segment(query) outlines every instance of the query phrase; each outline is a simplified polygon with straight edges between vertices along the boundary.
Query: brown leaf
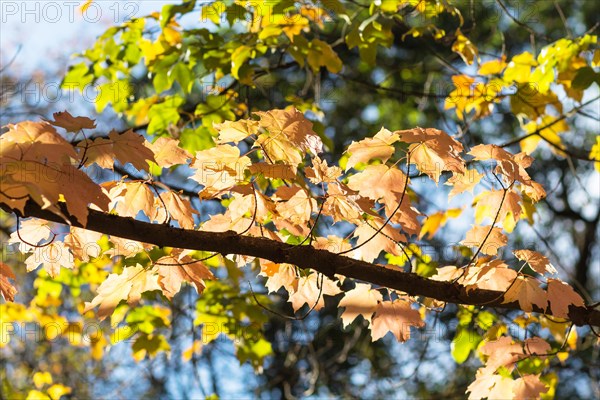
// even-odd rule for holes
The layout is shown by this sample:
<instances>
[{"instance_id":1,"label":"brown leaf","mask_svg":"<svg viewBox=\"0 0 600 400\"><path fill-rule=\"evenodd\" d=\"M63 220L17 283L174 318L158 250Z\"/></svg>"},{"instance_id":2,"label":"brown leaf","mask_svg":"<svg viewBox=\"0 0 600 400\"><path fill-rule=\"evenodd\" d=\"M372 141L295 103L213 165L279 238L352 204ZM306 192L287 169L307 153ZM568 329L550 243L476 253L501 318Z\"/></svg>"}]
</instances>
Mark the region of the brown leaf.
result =
<instances>
[{"instance_id":1,"label":"brown leaf","mask_svg":"<svg viewBox=\"0 0 600 400\"><path fill-rule=\"evenodd\" d=\"M500 228L488 226L474 226L466 233L466 239L461 242L460 243L466 246L471 247L481 248L481 253L488 255L497 255L498 249L506 245L508 241L507 237L503 234Z\"/></svg>"},{"instance_id":2,"label":"brown leaf","mask_svg":"<svg viewBox=\"0 0 600 400\"><path fill-rule=\"evenodd\" d=\"M400 255L401 251L397 242L406 242L406 237L388 224L379 232L377 232L384 224L385 221L379 217L364 222L356 228L353 234L353 238L357 238L355 249L350 254L355 258L368 262L374 261L382 251L395 255Z\"/></svg>"},{"instance_id":3,"label":"brown leaf","mask_svg":"<svg viewBox=\"0 0 600 400\"><path fill-rule=\"evenodd\" d=\"M32 253L25 261L28 272L37 268L41 265L52 278L59 276L61 266L67 268L72 269L74 265L74 260L72 255L62 241L55 241L47 245L33 248Z\"/></svg>"},{"instance_id":4,"label":"brown leaf","mask_svg":"<svg viewBox=\"0 0 600 400\"><path fill-rule=\"evenodd\" d=\"M206 198L222 195L223 191L230 189L244 180L244 172L251 162L248 156L240 156L240 151L237 147L229 145L218 145L218 146L205 150L197 152L195 157L190 166L195 171L194 176L189 177L205 187L199 194Z\"/></svg>"},{"instance_id":5,"label":"brown leaf","mask_svg":"<svg viewBox=\"0 0 600 400\"><path fill-rule=\"evenodd\" d=\"M121 274L110 274L106 280L97 288L97 296L90 302L85 303L84 313L99 305L98 318L103 321L107 316L111 315L118 304L123 300L127 300L129 305L135 305L141 298L141 294L146 291L161 290L161 288L158 284L158 277L155 273L145 269L139 264L133 267L126 267Z\"/></svg>"},{"instance_id":6,"label":"brown leaf","mask_svg":"<svg viewBox=\"0 0 600 400\"><path fill-rule=\"evenodd\" d=\"M377 307L378 303L383 301L382 295L379 291L374 289L369 284L357 283L354 289L345 292L344 296L339 303L339 307L344 308L341 316L343 325L345 328L356 319L359 315L362 315L364 319L370 322L371 318Z\"/></svg>"},{"instance_id":7,"label":"brown leaf","mask_svg":"<svg viewBox=\"0 0 600 400\"><path fill-rule=\"evenodd\" d=\"M217 143L222 144L232 142L236 144L248 137L257 134L259 130L259 126L258 121L247 119L236 121L226 121L220 124L213 124L213 126L219 133Z\"/></svg>"},{"instance_id":8,"label":"brown leaf","mask_svg":"<svg viewBox=\"0 0 600 400\"><path fill-rule=\"evenodd\" d=\"M394 152L393 142L394 143L400 139L397 133L393 133L382 127L380 131L372 138L367 138L357 142L352 142L346 151L351 154L347 161L346 170L348 170L359 163L367 163L374 159L379 159L384 164L391 156Z\"/></svg>"},{"instance_id":9,"label":"brown leaf","mask_svg":"<svg viewBox=\"0 0 600 400\"><path fill-rule=\"evenodd\" d=\"M53 235L50 224L48 221L36 218L29 218L27 219L21 219L19 225L15 231L11 233L8 244L19 243L19 252L26 253L32 250L33 246L37 245L50 239Z\"/></svg>"},{"instance_id":10,"label":"brown leaf","mask_svg":"<svg viewBox=\"0 0 600 400\"><path fill-rule=\"evenodd\" d=\"M348 180L348 187L356 191L362 196L376 201L383 200L383 204L398 205L398 195L402 193L405 189L405 184L407 180L406 176L402 171L395 167L389 167L386 165L370 165L360 172L351 176Z\"/></svg>"},{"instance_id":11,"label":"brown leaf","mask_svg":"<svg viewBox=\"0 0 600 400\"><path fill-rule=\"evenodd\" d=\"M531 355L535 355L545 360L547 354L549 354L551 350L550 344L543 339L538 337L533 337L531 338L527 338L524 342L524 346L525 354Z\"/></svg>"},{"instance_id":12,"label":"brown leaf","mask_svg":"<svg viewBox=\"0 0 600 400\"><path fill-rule=\"evenodd\" d=\"M503 299L503 303L510 303L516 301L518 301L520 308L524 311L531 312L533 310L532 304L544 310L546 309L548 302L548 298L546 292L539 286L539 282L535 279L520 274L505 294Z\"/></svg>"},{"instance_id":13,"label":"brown leaf","mask_svg":"<svg viewBox=\"0 0 600 400\"><path fill-rule=\"evenodd\" d=\"M488 373L481 367L476 374L476 380L469 385L466 392L470 392L468 399L471 400L487 398L488 399L512 399L512 393L514 382L512 379L500 375Z\"/></svg>"},{"instance_id":14,"label":"brown leaf","mask_svg":"<svg viewBox=\"0 0 600 400\"><path fill-rule=\"evenodd\" d=\"M276 292L283 286L288 293L292 293L295 289L297 278L295 266L286 263L278 264L262 259L260 260L261 270L260 276L267 276L266 286L270 294Z\"/></svg>"},{"instance_id":15,"label":"brown leaf","mask_svg":"<svg viewBox=\"0 0 600 400\"><path fill-rule=\"evenodd\" d=\"M158 166L163 167L170 167L174 165L186 164L188 159L192 158L191 154L187 151L179 146L179 142L173 138L167 137L160 137L152 143L147 145L154 154L154 158Z\"/></svg>"},{"instance_id":16,"label":"brown leaf","mask_svg":"<svg viewBox=\"0 0 600 400\"><path fill-rule=\"evenodd\" d=\"M253 114L260 116L259 125L269 133L268 137L260 142L264 143L269 140L272 140L284 142L283 139L290 142L294 149L299 149L304 151L310 150L315 156L323 151L323 145L320 139L312 129L312 122L305 118L303 113L295 108L291 107L284 110L273 110L265 112L257 112ZM262 133L259 138L263 135Z\"/></svg>"},{"instance_id":17,"label":"brown leaf","mask_svg":"<svg viewBox=\"0 0 600 400\"><path fill-rule=\"evenodd\" d=\"M276 179L292 180L296 178L296 173L292 167L288 165L284 164L271 164L263 162L259 162L251 165L248 168L251 173L255 176L259 176L261 175L267 178Z\"/></svg>"},{"instance_id":18,"label":"brown leaf","mask_svg":"<svg viewBox=\"0 0 600 400\"><path fill-rule=\"evenodd\" d=\"M515 380L513 388L514 399L521 399L525 400L530 399L538 399L542 393L548 392L549 388L539 378L539 374L535 375L529 374Z\"/></svg>"},{"instance_id":19,"label":"brown leaf","mask_svg":"<svg viewBox=\"0 0 600 400\"><path fill-rule=\"evenodd\" d=\"M330 184L327 188L327 196L323 208L323 214L331 216L334 222L346 221L357 224L360 223L363 210L358 202L361 198L356 193L346 186L342 184Z\"/></svg>"},{"instance_id":20,"label":"brown leaf","mask_svg":"<svg viewBox=\"0 0 600 400\"><path fill-rule=\"evenodd\" d=\"M32 161L43 164L50 165L54 168L59 167L66 163L70 165L70 159L77 159L77 153L71 144L59 135L54 127L46 122L37 122L25 121L14 125L9 123L8 127L8 131L0 136L0 158L4 167L16 161ZM18 168L13 167L11 168L5 167L4 173L10 174L11 171L18 172ZM26 171L39 171L32 164ZM57 174L49 174L48 177L55 177ZM43 175L38 173L38 178Z\"/></svg>"},{"instance_id":21,"label":"brown leaf","mask_svg":"<svg viewBox=\"0 0 600 400\"><path fill-rule=\"evenodd\" d=\"M399 135L401 141L408 143L412 143L409 149L411 153L410 161L417 166L418 169L432 178L437 184L442 171L451 171L460 173L464 173L465 169L464 162L460 155L463 150L462 144L454 139L442 130L431 128L422 128L418 127L413 129L393 132Z\"/></svg>"},{"instance_id":22,"label":"brown leaf","mask_svg":"<svg viewBox=\"0 0 600 400\"><path fill-rule=\"evenodd\" d=\"M521 198L518 194L511 190L507 191L505 196L504 190L493 190L489 191L485 191L476 196L473 202L476 204L475 217L475 222L479 224L487 217L492 221L497 217L497 222L504 222L506 231L512 231L511 227L520 219L521 213L521 206L520 204ZM506 221L507 216L510 216L511 221Z\"/></svg>"},{"instance_id":23,"label":"brown leaf","mask_svg":"<svg viewBox=\"0 0 600 400\"><path fill-rule=\"evenodd\" d=\"M411 308L410 303L401 299L393 301L386 301L380 302L377 306L375 314L370 325L372 341L375 341L385 336L388 332L392 332L398 341L404 342L410 338L410 326L421 327L425 325L418 311Z\"/></svg>"},{"instance_id":24,"label":"brown leaf","mask_svg":"<svg viewBox=\"0 0 600 400\"><path fill-rule=\"evenodd\" d=\"M574 291L572 287L565 282L555 279L549 278L548 281L547 294L551 309L554 316L565 318L569 318L568 314L570 305L583 307L585 304L581 296Z\"/></svg>"},{"instance_id":25,"label":"brown leaf","mask_svg":"<svg viewBox=\"0 0 600 400\"><path fill-rule=\"evenodd\" d=\"M162 257L155 262L154 269L158 276L158 284L161 288L163 293L167 298L172 299L174 295L180 291L182 283L186 282L191 284L199 294L205 289L204 279L210 280L215 278L203 262L194 260L190 257L185 256L180 258L175 254Z\"/></svg>"},{"instance_id":26,"label":"brown leaf","mask_svg":"<svg viewBox=\"0 0 600 400\"><path fill-rule=\"evenodd\" d=\"M511 337L503 336L495 340L487 342L481 347L479 351L488 357L485 369L488 373L493 373L500 367L504 367L510 370L514 369L514 364L524 356L523 348L520 343L515 342Z\"/></svg>"},{"instance_id":27,"label":"brown leaf","mask_svg":"<svg viewBox=\"0 0 600 400\"><path fill-rule=\"evenodd\" d=\"M546 273L555 274L557 273L556 269L553 267L548 258L537 252L530 250L516 250L512 253L520 260L527 262L532 268L535 271L542 275Z\"/></svg>"},{"instance_id":28,"label":"brown leaf","mask_svg":"<svg viewBox=\"0 0 600 400\"><path fill-rule=\"evenodd\" d=\"M95 121L89 118L80 116L74 117L67 111L63 111L61 112L57 112L53 114L54 121L49 121L52 125L64 128L68 132L77 132L83 129L92 129L96 128Z\"/></svg>"},{"instance_id":29,"label":"brown leaf","mask_svg":"<svg viewBox=\"0 0 600 400\"><path fill-rule=\"evenodd\" d=\"M334 296L342 292L341 291L334 281L320 274L313 273L307 276L301 277L297 280L295 288L289 295L289 301L292 305L294 312L298 311L304 304L308 304L309 308L314 308L314 310L320 310L325 306L324 299L324 295Z\"/></svg>"},{"instance_id":30,"label":"brown leaf","mask_svg":"<svg viewBox=\"0 0 600 400\"><path fill-rule=\"evenodd\" d=\"M459 172L453 172L452 178L451 176L445 184L451 186L453 186L451 191L448 195L449 199L456 195L467 191L473 193L474 188L481 180L484 175L480 173L475 169L470 169L463 173Z\"/></svg>"},{"instance_id":31,"label":"brown leaf","mask_svg":"<svg viewBox=\"0 0 600 400\"><path fill-rule=\"evenodd\" d=\"M193 229L195 225L193 215L197 215L199 214L192 206L189 200L183 198L178 194L172 191L167 191L159 193L160 199L156 197L154 206L157 211L155 216L152 218L156 221L162 222L166 220L167 214L174 220L178 222L180 227L184 229Z\"/></svg>"},{"instance_id":32,"label":"brown leaf","mask_svg":"<svg viewBox=\"0 0 600 400\"><path fill-rule=\"evenodd\" d=\"M5 300L10 302L14 301L14 297L18 290L10 283L8 279L15 279L15 276L11 268L6 264L0 261L0 293Z\"/></svg>"},{"instance_id":33,"label":"brown leaf","mask_svg":"<svg viewBox=\"0 0 600 400\"><path fill-rule=\"evenodd\" d=\"M285 191L289 192L285 201L276 202L276 210L283 218L295 224L306 224L310 219L312 213L317 211L317 203L315 199L309 196L309 194L303 189L299 187L282 187L275 193L276 197Z\"/></svg>"},{"instance_id":34,"label":"brown leaf","mask_svg":"<svg viewBox=\"0 0 600 400\"><path fill-rule=\"evenodd\" d=\"M154 191L144 182L133 182L121 182L110 190L109 195L112 199L110 207L115 209L118 215L131 217L135 218L138 214L141 211L152 220L156 216Z\"/></svg>"},{"instance_id":35,"label":"brown leaf","mask_svg":"<svg viewBox=\"0 0 600 400\"><path fill-rule=\"evenodd\" d=\"M307 167L305 171L306 172L306 176L311 182L315 184L324 183L328 183L337 182L342 173L341 167L333 166L328 166L326 160L322 160L316 156L312 158L313 167Z\"/></svg>"}]
</instances>

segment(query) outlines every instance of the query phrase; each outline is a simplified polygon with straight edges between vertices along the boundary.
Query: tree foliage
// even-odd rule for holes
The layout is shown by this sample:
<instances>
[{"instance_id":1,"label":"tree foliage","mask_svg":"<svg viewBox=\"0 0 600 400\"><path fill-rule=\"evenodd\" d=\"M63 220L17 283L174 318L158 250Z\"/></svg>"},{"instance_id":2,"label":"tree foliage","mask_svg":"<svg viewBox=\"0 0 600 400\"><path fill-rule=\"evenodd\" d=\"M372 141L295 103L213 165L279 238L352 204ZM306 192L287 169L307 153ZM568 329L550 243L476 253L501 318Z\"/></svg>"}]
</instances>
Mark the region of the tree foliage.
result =
<instances>
[{"instance_id":1,"label":"tree foliage","mask_svg":"<svg viewBox=\"0 0 600 400\"><path fill-rule=\"evenodd\" d=\"M459 365L474 357L482 361L467 388L469 398L553 398L558 383L554 370L579 349L599 344L600 312L584 287L573 287L551 261L551 252L523 245L522 230L539 226L538 208L554 189L532 176L537 158L582 163L575 176L598 178L600 136L578 122L598 100L600 51L593 31L552 40L517 19L498 1L499 10L531 35L530 49L501 47L492 54L478 49L475 20L467 27L463 7L448 1L380 1L363 5L356 2L216 2L198 5L195 1L163 6L160 11L110 27L66 72L63 88L85 92L90 85L97 89L96 113L104 112L109 106L130 124L125 130L66 109L43 121L26 121L8 125L1 137L0 205L8 218L17 217L9 241L25 258L12 253L0 266L2 323L39 321L47 337L49 322L69 326L58 333L73 346L89 346L92 358L100 361L109 345L128 339L136 362L172 351L166 332L177 323L173 311L188 284L199 294L191 304L192 339L182 358L194 362L205 346L223 335L233 340L237 358L259 373L274 350L264 327L271 311L281 319L301 320L332 306L347 330L367 326L371 342L390 334L404 344L448 313L458 322L450 353ZM333 105L321 101L322 82L353 82L376 91L435 98L444 115L455 120L457 135L416 118L412 126L397 125L393 113L382 118L387 125L344 143L345 98ZM415 45L410 40L445 49L447 59L432 51L448 74L447 91L440 95L374 83L360 75L376 74L390 54ZM513 116L519 125L507 140L470 134L471 124L490 124L501 111ZM56 399L72 390L38 370L30 395ZM300 95L281 89L253 100L246 90L268 91L272 77L276 85L304 81ZM14 302L24 290L18 283L23 269L36 274L31 302ZM81 339L88 321L110 320L110 333L101 332L85 344ZM291 307L274 309L277 296L284 296ZM383 97L379 114L385 113L389 98ZM94 293L92 299L80 294L90 287ZM597 210L590 229L595 232L599 214ZM65 315L76 312L77 322Z\"/></svg>"}]
</instances>

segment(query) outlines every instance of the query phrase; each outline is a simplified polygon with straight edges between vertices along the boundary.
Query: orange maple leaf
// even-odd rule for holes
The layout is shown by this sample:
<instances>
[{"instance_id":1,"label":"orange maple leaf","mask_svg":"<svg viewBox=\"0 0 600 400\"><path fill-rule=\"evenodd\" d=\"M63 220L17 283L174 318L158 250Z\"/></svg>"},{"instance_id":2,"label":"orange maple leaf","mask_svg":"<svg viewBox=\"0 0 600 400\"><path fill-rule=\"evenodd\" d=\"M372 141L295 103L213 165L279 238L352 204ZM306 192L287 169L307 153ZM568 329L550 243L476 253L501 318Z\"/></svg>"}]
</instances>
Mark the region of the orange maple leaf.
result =
<instances>
[{"instance_id":1,"label":"orange maple leaf","mask_svg":"<svg viewBox=\"0 0 600 400\"><path fill-rule=\"evenodd\" d=\"M393 301L384 301L379 303L376 308L375 315L370 326L372 342L385 336L388 332L392 332L398 341L404 342L410 338L410 326L421 327L425 325L418 311L411 308L410 303L401 299Z\"/></svg>"}]
</instances>

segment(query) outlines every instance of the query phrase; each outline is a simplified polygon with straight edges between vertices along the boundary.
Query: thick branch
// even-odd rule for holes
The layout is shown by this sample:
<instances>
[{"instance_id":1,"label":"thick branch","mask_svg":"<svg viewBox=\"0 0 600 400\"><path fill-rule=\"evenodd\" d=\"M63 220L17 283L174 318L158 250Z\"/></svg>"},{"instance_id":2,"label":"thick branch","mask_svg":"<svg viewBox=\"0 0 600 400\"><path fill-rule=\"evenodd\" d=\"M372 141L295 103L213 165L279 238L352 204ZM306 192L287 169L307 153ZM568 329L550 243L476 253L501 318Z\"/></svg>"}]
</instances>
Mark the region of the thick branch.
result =
<instances>
[{"instance_id":1,"label":"thick branch","mask_svg":"<svg viewBox=\"0 0 600 400\"><path fill-rule=\"evenodd\" d=\"M264 238L241 236L232 231L222 233L185 230L161 224L153 224L126 217L115 216L90 209L86 229L138 241L150 243L163 247L171 247L214 252L224 254L236 254L257 257L279 263L289 263L302 268L310 268L331 277L337 274L402 291L415 296L425 296L449 303L475 305L516 310L520 309L517 302L502 304L502 292L480 289L472 289L468 293L465 287L456 283L435 281L391 267L378 265L353 259L309 246L296 246ZM589 308L570 306L569 317L573 323L580 326L589 325L600 326L600 311ZM59 223L65 223L63 218L47 210L43 210L36 203L29 201L26 206L22 217L35 217ZM534 307L534 311L552 315L551 309L543 310ZM73 226L84 227L73 217L69 217ZM19 213L2 205L7 211Z\"/></svg>"}]
</instances>

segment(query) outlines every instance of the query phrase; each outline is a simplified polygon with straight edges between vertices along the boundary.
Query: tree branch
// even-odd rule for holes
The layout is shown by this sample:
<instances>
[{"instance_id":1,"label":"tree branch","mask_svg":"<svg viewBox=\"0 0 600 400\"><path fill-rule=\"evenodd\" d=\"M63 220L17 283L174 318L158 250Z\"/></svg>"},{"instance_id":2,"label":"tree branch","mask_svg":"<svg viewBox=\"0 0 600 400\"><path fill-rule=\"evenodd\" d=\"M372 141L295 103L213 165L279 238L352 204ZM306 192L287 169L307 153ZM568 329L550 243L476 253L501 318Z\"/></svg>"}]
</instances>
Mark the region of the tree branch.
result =
<instances>
[{"instance_id":1,"label":"tree branch","mask_svg":"<svg viewBox=\"0 0 600 400\"><path fill-rule=\"evenodd\" d=\"M502 292L482 289L471 289L468 293L465 287L457 283L436 281L389 266L384 266L353 259L309 246L297 246L264 238L242 236L233 231L221 232L207 232L181 229L161 224L153 224L126 217L122 217L93 210L89 210L88 220L86 229L110 235L153 244L162 247L171 247L214 252L224 254L236 254L257 257L277 263L288 263L303 268L310 268L332 278L337 274L405 292L410 295L428 297L449 303L475 305L505 309L520 310L518 302L502 304ZM23 217L35 217L58 223L68 223L62 217L40 207L32 201L28 201L22 214L0 202L0 206L6 211L15 213ZM578 326L592 325L600 327L600 311L585 307L569 306L569 319ZM64 208L62 212L73 226L84 227ZM544 310L533 305L534 311L552 315L550 308Z\"/></svg>"}]
</instances>

